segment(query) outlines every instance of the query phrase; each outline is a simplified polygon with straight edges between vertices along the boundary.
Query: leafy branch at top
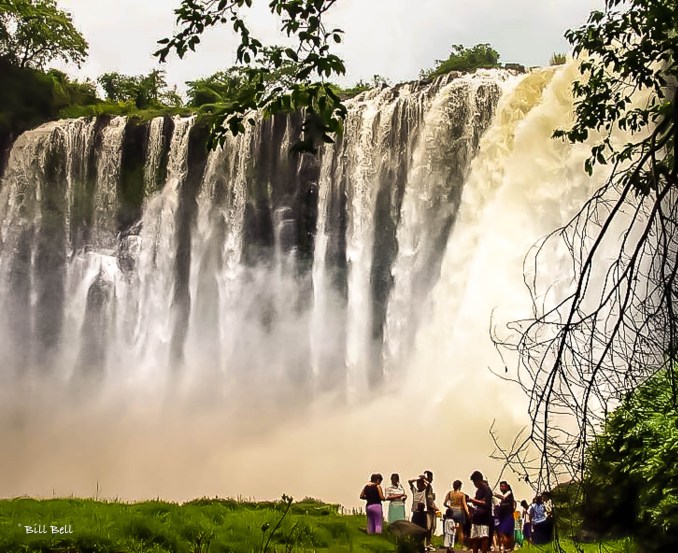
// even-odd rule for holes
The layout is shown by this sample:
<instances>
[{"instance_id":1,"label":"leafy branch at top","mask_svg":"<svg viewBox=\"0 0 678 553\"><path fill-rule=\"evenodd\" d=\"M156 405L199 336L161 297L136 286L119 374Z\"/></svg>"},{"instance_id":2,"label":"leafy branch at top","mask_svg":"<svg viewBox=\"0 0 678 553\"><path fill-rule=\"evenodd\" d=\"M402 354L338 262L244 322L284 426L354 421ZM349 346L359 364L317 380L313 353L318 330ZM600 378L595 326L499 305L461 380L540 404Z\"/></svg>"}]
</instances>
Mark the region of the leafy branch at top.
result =
<instances>
[{"instance_id":1,"label":"leafy branch at top","mask_svg":"<svg viewBox=\"0 0 678 553\"><path fill-rule=\"evenodd\" d=\"M173 50L180 58L198 45L205 29L221 25L230 25L241 41L236 51L236 63L240 66L249 84L228 101L211 105L208 113L211 125L212 146L223 143L229 130L234 135L245 131L245 123L255 124L255 113L260 112L266 117L279 113L304 110L303 138L295 147L303 151L315 151L320 141L333 142L332 135L341 132L346 109L327 79L333 75L344 75L345 69L343 61L330 51L330 43L341 43L343 31L338 29L327 30L322 19L337 0L271 0L268 8L280 21L280 29L286 36L296 39L296 47L278 48L266 47L252 35L245 22L243 13L252 6L252 0L184 0L175 12L179 29L173 36L159 41L161 47L155 54L162 63Z\"/></svg>"},{"instance_id":2,"label":"leafy branch at top","mask_svg":"<svg viewBox=\"0 0 678 553\"><path fill-rule=\"evenodd\" d=\"M605 0L605 11L592 11L586 25L578 29L567 31L566 37L574 47L574 55L591 54L580 63L580 70L584 78L574 83L573 90L576 99L574 124L570 130L557 130L553 136L566 138L572 142L584 142L592 131L603 135L600 143L593 147L591 155L585 164L586 173L591 174L595 165L630 161L634 162L635 170L629 171L626 177L637 192L645 194L660 187L660 180L667 179L676 186L675 150L678 146L675 140L678 120L676 82L678 78L678 2L674 0ZM613 146L609 137L615 127L634 134L647 130L651 133L618 149ZM649 91L647 105L633 107L633 95L641 91Z\"/></svg>"},{"instance_id":3,"label":"leafy branch at top","mask_svg":"<svg viewBox=\"0 0 678 553\"><path fill-rule=\"evenodd\" d=\"M74 63L79 66L87 58L88 43L73 24L71 14L58 8L56 0L1 0L0 5L0 58L4 58L16 67L42 69L50 62L56 59Z\"/></svg>"}]
</instances>

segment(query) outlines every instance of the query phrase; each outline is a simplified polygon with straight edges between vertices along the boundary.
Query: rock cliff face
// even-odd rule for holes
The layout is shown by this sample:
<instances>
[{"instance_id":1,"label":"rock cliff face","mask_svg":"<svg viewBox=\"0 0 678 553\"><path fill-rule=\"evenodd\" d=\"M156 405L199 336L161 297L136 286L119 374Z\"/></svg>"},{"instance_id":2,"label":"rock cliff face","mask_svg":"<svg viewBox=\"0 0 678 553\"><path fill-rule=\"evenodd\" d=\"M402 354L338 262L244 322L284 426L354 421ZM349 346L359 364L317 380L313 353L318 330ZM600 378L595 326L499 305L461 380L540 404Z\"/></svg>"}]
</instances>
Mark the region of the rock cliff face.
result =
<instances>
[{"instance_id":1,"label":"rock cliff face","mask_svg":"<svg viewBox=\"0 0 678 553\"><path fill-rule=\"evenodd\" d=\"M41 370L71 378L84 374L163 374L170 370L228 376L227 381L242 386L268 384L276 398L305 391L372 389L384 382L384 341L397 338L404 361L426 295L438 277L446 241L454 222L469 164L493 115L507 72L487 72L469 76L449 76L433 82L373 90L351 100L344 135L317 156L289 154L301 128L299 118L279 116L263 122L213 152L206 149L207 127L192 118L158 118L146 123L120 117L53 122L19 136L10 153L0 192L0 301L6 307L0 319L0 372L7 374ZM385 335L388 326L399 331Z\"/></svg>"}]
</instances>

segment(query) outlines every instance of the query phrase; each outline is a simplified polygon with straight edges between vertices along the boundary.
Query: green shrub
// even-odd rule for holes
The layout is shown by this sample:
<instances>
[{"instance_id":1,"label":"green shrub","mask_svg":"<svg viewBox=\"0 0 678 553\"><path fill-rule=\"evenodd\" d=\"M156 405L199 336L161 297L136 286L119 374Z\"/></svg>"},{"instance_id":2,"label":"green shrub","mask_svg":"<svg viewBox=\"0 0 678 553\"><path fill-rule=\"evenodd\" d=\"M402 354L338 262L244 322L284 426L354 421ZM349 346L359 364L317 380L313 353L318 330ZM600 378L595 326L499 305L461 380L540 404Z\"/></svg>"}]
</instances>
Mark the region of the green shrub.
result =
<instances>
[{"instance_id":1,"label":"green shrub","mask_svg":"<svg viewBox=\"0 0 678 553\"><path fill-rule=\"evenodd\" d=\"M482 43L469 48L462 45L453 45L449 57L444 60L437 60L434 69L424 70L420 73L420 77L425 78L434 78L453 71L468 72L483 68L487 69L499 67L499 61L500 55L490 44Z\"/></svg>"},{"instance_id":2,"label":"green shrub","mask_svg":"<svg viewBox=\"0 0 678 553\"><path fill-rule=\"evenodd\" d=\"M624 401L607 419L604 431L590 447L584 489L584 503L583 508L584 524L599 532L637 536L640 541L641 549L647 551L678 551L678 439L678 416L672 371L663 371L648 380Z\"/></svg>"},{"instance_id":3,"label":"green shrub","mask_svg":"<svg viewBox=\"0 0 678 553\"><path fill-rule=\"evenodd\" d=\"M566 54L560 53L553 53L550 59L549 65L553 66L566 64L567 58Z\"/></svg>"}]
</instances>

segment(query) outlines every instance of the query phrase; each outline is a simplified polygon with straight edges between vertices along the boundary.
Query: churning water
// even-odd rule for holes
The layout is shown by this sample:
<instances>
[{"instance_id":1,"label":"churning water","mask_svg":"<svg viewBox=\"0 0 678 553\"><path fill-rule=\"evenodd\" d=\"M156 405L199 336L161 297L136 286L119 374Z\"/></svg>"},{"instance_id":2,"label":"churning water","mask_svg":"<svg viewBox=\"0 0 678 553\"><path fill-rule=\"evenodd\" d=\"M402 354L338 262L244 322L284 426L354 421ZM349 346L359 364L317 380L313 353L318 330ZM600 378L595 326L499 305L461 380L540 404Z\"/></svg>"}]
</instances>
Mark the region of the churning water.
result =
<instances>
[{"instance_id":1,"label":"churning water","mask_svg":"<svg viewBox=\"0 0 678 553\"><path fill-rule=\"evenodd\" d=\"M0 191L0 379L2 383L0 481L5 495L93 494L98 486L105 497L186 499L202 495L244 495L271 499L284 492L355 504L362 481L373 471L411 476L431 467L441 487L479 467L494 477L488 428L496 418L499 430L510 436L525 422L525 400L488 370L504 371L490 340L490 319L498 326L529 313L529 299L523 283L523 259L531 244L569 218L604 175L588 179L581 169L589 149L551 140L552 131L571 122L571 83L577 72L573 65L518 77L498 70L373 90L351 100L343 137L315 157L287 155L299 127L296 118L279 118L260 124L208 154L203 151L199 123L192 118L158 118L141 125L123 118L53 122L20 136L13 146ZM546 271L558 280L568 266L564 253L553 252Z\"/></svg>"}]
</instances>

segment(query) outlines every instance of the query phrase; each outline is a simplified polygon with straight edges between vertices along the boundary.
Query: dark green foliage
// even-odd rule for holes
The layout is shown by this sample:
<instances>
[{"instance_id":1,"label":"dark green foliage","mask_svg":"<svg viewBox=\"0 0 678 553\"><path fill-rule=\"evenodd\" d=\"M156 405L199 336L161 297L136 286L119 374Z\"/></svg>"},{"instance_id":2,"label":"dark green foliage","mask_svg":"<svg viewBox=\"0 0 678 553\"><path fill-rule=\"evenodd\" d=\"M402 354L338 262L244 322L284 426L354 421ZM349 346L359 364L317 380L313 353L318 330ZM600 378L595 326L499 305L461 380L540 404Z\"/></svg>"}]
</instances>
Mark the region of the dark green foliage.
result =
<instances>
[{"instance_id":1,"label":"dark green foliage","mask_svg":"<svg viewBox=\"0 0 678 553\"><path fill-rule=\"evenodd\" d=\"M107 100L114 102L119 102L134 101L138 93L138 89L140 77L127 76L116 72L110 72L100 76L97 80L104 91Z\"/></svg>"},{"instance_id":2,"label":"dark green foliage","mask_svg":"<svg viewBox=\"0 0 678 553\"><path fill-rule=\"evenodd\" d=\"M96 86L94 82L88 80L83 82L73 81L63 72L55 69L51 69L46 73L52 79L54 86L53 92L55 108L60 110L69 106L76 105L82 106L96 104L99 100L96 93Z\"/></svg>"},{"instance_id":3,"label":"dark green foliage","mask_svg":"<svg viewBox=\"0 0 678 553\"><path fill-rule=\"evenodd\" d=\"M554 520L556 533L560 536L581 536L582 518L582 487L580 483L575 481L571 481L567 483L558 485L550 491L550 496L554 509Z\"/></svg>"},{"instance_id":4,"label":"dark green foliage","mask_svg":"<svg viewBox=\"0 0 678 553\"><path fill-rule=\"evenodd\" d=\"M338 29L326 29L322 18L337 0L272 0L269 4L270 12L280 19L280 30L297 41L294 47L282 48L267 48L251 34L245 23L244 14L252 6L252 0L183 0L180 7L175 10L180 30L172 37L159 41L161 48L155 53L163 62L173 50L181 57L198 45L206 28L228 24L241 39L236 54L236 61L246 79L247 86L240 88L236 97L215 103L210 111L212 146L223 142L228 131L234 134L243 133L246 123L255 124L254 113L261 112L265 118L281 112L304 111L303 138L296 146L297 151L315 151L321 142L333 142L331 135L341 131L346 108L327 79L333 75L343 74L345 70L342 60L330 52L330 43L341 41L342 30ZM284 82L270 77L283 69L288 73Z\"/></svg>"},{"instance_id":5,"label":"dark green foliage","mask_svg":"<svg viewBox=\"0 0 678 553\"><path fill-rule=\"evenodd\" d=\"M233 66L224 71L220 71L208 77L187 82L188 106L199 107L204 106L210 113L216 105L238 102L256 93L255 87L249 77L249 69L257 69L262 71L262 80L267 88L279 87L284 88L291 86L295 68L294 64L284 57L284 48L279 46L262 48L262 58L277 56L282 60L280 66L271 70L253 61L248 68L241 66Z\"/></svg>"},{"instance_id":6,"label":"dark green foliage","mask_svg":"<svg viewBox=\"0 0 678 553\"><path fill-rule=\"evenodd\" d=\"M203 498L198 498L185 503L184 506L207 507L218 507L219 509L230 510L235 510L242 507L243 503L233 498L209 498L205 497ZM264 508L272 507L273 503L260 502L253 505L261 506L265 506Z\"/></svg>"},{"instance_id":7,"label":"dark green foliage","mask_svg":"<svg viewBox=\"0 0 678 553\"><path fill-rule=\"evenodd\" d=\"M325 522L319 522L319 527L326 531L332 540L345 540L349 538L350 534L350 526L348 522L340 520L332 520Z\"/></svg>"},{"instance_id":8,"label":"dark green foliage","mask_svg":"<svg viewBox=\"0 0 678 553\"><path fill-rule=\"evenodd\" d=\"M162 550L175 551L179 549L179 543L176 529L170 529L166 523L167 518L163 514L155 516L136 516L130 519L123 529L123 532L133 540L150 545L157 545Z\"/></svg>"},{"instance_id":9,"label":"dark green foliage","mask_svg":"<svg viewBox=\"0 0 678 553\"><path fill-rule=\"evenodd\" d=\"M581 63L580 69L584 78L574 84L573 89L576 100L576 121L571 129L556 131L555 137L565 137L573 142L584 142L592 131L603 133L603 140L593 148L591 157L586 162L585 169L590 175L595 164L613 163L630 160L639 155L633 169L625 174L624 181L641 194L660 189L664 182L676 187L677 177L675 162L678 126L676 118L678 92L674 86L678 77L678 0L673 0L605 0L605 11L593 11L586 25L578 29L567 31L566 37L574 47L574 55L589 54ZM651 131L650 138L642 136L620 149L615 149L608 135L614 127L636 134L646 129ZM633 92L650 89L648 104L636 107L632 105Z\"/></svg>"},{"instance_id":10,"label":"dark green foliage","mask_svg":"<svg viewBox=\"0 0 678 553\"><path fill-rule=\"evenodd\" d=\"M486 68L486 69L499 67L499 61L500 55L490 44L484 43L468 48L462 45L453 45L449 57L445 60L436 60L436 64L433 69L422 71L419 77L426 78L434 78L453 71L469 72L481 68Z\"/></svg>"},{"instance_id":11,"label":"dark green foliage","mask_svg":"<svg viewBox=\"0 0 678 553\"><path fill-rule=\"evenodd\" d=\"M391 85L390 80L378 74L374 74L371 81L360 80L354 85L348 88L343 88L336 86L334 88L335 93L344 99L348 99L373 88L380 88Z\"/></svg>"},{"instance_id":12,"label":"dark green foliage","mask_svg":"<svg viewBox=\"0 0 678 553\"><path fill-rule=\"evenodd\" d=\"M334 88L335 93L342 98L347 99L352 98L370 89L371 87L370 83L361 80L352 86L346 89L336 86Z\"/></svg>"},{"instance_id":13,"label":"dark green foliage","mask_svg":"<svg viewBox=\"0 0 678 553\"><path fill-rule=\"evenodd\" d=\"M0 56L16 67L24 68L29 67L41 69L49 62L57 59L78 64L82 63L87 55L88 45L85 39L74 27L70 14L58 8L56 0L3 0L0 4Z\"/></svg>"},{"instance_id":14,"label":"dark green foliage","mask_svg":"<svg viewBox=\"0 0 678 553\"><path fill-rule=\"evenodd\" d=\"M73 26L70 14L59 9L55 0L1 0L0 5L0 94L0 175L3 170L9 150L14 139L22 132L56 117L61 109L75 104L82 105L92 104L96 99L94 85L89 82L81 83L72 81L62 72L52 69L46 74L40 71L47 63L57 59L78 64L86 59L88 45L84 38Z\"/></svg>"},{"instance_id":15,"label":"dark green foliage","mask_svg":"<svg viewBox=\"0 0 678 553\"><path fill-rule=\"evenodd\" d=\"M174 90L168 88L165 78L165 72L160 70L152 70L148 75L129 76L114 72L106 73L97 78L104 91L108 101L116 103L133 103L136 108L140 110L165 106L176 107L181 106L181 100Z\"/></svg>"},{"instance_id":16,"label":"dark green foliage","mask_svg":"<svg viewBox=\"0 0 678 553\"><path fill-rule=\"evenodd\" d=\"M228 101L237 97L242 89L247 83L246 78L242 71L242 67L233 67L224 71L220 71L210 76L193 81L187 82L187 105L194 107L199 107L218 103Z\"/></svg>"},{"instance_id":17,"label":"dark green foliage","mask_svg":"<svg viewBox=\"0 0 678 553\"><path fill-rule=\"evenodd\" d=\"M19 69L0 59L0 79L2 83L0 90L0 132L6 132L13 131L18 133L55 115L56 109L54 102L54 81L46 74L30 69Z\"/></svg>"},{"instance_id":18,"label":"dark green foliage","mask_svg":"<svg viewBox=\"0 0 678 553\"><path fill-rule=\"evenodd\" d=\"M567 58L566 54L560 53L553 53L550 59L549 64L551 66L562 65L566 63L567 62Z\"/></svg>"},{"instance_id":19,"label":"dark green foliage","mask_svg":"<svg viewBox=\"0 0 678 553\"><path fill-rule=\"evenodd\" d=\"M584 527L599 532L638 536L645 551L678 551L678 435L678 405L671 373L664 371L649 380L630 396L609 416L604 431L589 448L589 458L584 486Z\"/></svg>"},{"instance_id":20,"label":"dark green foliage","mask_svg":"<svg viewBox=\"0 0 678 553\"><path fill-rule=\"evenodd\" d=\"M291 508L292 513L317 516L326 516L338 514L340 505L336 504L329 504L317 499L307 497L298 502L292 503Z\"/></svg>"},{"instance_id":21,"label":"dark green foliage","mask_svg":"<svg viewBox=\"0 0 678 553\"><path fill-rule=\"evenodd\" d=\"M62 72L53 69L46 73L29 68L19 68L0 57L0 128L0 170L2 166L3 151L9 148L14 138L24 131L52 119L56 119L61 111L75 105L92 106L96 99L93 83L72 81Z\"/></svg>"},{"instance_id":22,"label":"dark green foliage","mask_svg":"<svg viewBox=\"0 0 678 553\"><path fill-rule=\"evenodd\" d=\"M149 121L155 117L176 115L185 116L193 115L194 111L188 108L163 106L144 109L138 109L133 102L120 102L98 101L97 103L89 105L72 105L60 110L58 114L59 118L93 117L102 116L132 116L140 122Z\"/></svg>"}]
</instances>

